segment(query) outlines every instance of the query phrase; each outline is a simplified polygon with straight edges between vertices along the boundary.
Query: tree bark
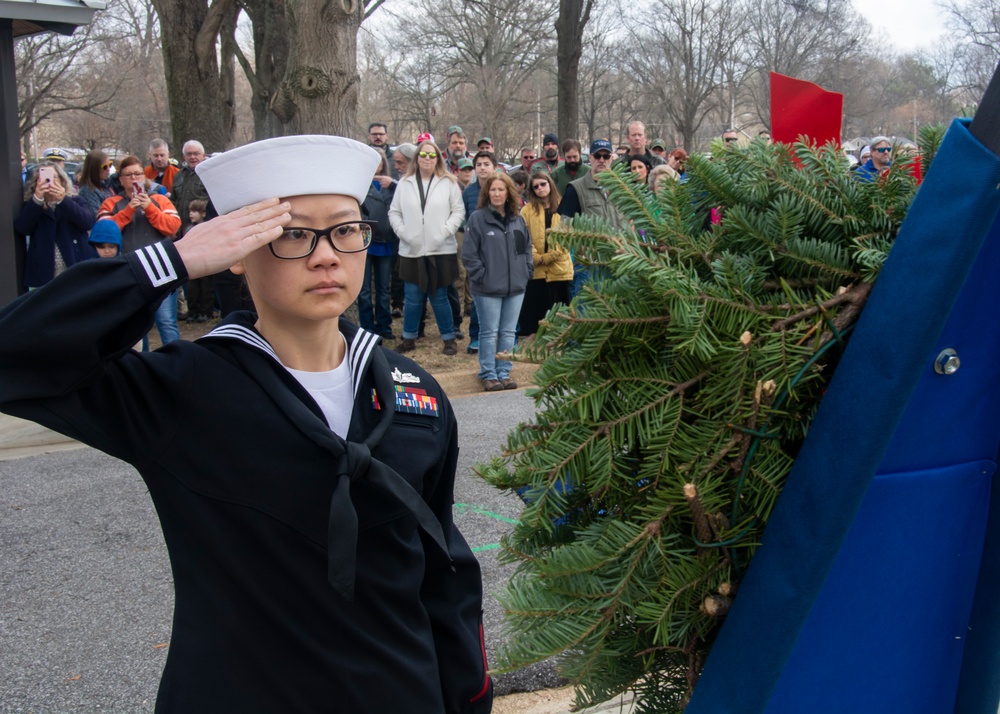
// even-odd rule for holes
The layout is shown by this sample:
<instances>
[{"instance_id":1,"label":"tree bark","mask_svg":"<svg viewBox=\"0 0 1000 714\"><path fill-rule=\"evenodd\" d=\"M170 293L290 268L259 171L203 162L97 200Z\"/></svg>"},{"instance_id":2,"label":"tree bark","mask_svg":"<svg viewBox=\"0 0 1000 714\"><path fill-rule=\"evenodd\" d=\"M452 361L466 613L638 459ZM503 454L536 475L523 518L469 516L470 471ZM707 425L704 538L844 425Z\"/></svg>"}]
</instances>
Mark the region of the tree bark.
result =
<instances>
[{"instance_id":1,"label":"tree bark","mask_svg":"<svg viewBox=\"0 0 1000 714\"><path fill-rule=\"evenodd\" d=\"M271 99L270 108L280 122L283 134L333 134L347 136L354 134L358 99L359 78L356 61L357 34L363 15L363 5L357 0L285 0L288 41L288 59L284 77Z\"/></svg>"},{"instance_id":2,"label":"tree bark","mask_svg":"<svg viewBox=\"0 0 1000 714\"><path fill-rule=\"evenodd\" d=\"M181 147L186 140L197 139L204 145L206 152L223 150L228 146L231 120L227 120L225 108L233 100L226 96L216 51L216 42L223 21L234 4L233 0L217 0L209 7L207 0L152 0L162 27L162 47L174 146Z\"/></svg>"},{"instance_id":3,"label":"tree bark","mask_svg":"<svg viewBox=\"0 0 1000 714\"><path fill-rule=\"evenodd\" d=\"M254 58L253 65L237 48L236 55L252 88L251 108L254 125L254 139L259 140L283 135L282 123L271 110L272 97L285 74L288 56L289 41L285 17L285 0L244 0L243 7L252 22L254 45Z\"/></svg>"},{"instance_id":4,"label":"tree bark","mask_svg":"<svg viewBox=\"0 0 1000 714\"><path fill-rule=\"evenodd\" d=\"M583 34L594 4L594 0L560 0L558 17L555 26L557 37L557 118L558 134L561 139L577 138L578 130L579 100L579 83L578 76L583 43Z\"/></svg>"}]
</instances>

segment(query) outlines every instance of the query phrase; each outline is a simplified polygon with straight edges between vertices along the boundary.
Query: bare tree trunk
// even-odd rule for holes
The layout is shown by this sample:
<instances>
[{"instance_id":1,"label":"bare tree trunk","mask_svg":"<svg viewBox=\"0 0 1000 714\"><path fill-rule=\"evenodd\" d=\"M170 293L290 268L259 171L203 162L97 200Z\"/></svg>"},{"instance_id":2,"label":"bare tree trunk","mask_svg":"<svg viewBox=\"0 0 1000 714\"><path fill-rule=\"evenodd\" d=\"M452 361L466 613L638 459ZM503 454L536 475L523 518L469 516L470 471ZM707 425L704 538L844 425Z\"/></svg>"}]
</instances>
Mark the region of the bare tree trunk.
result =
<instances>
[{"instance_id":1,"label":"bare tree trunk","mask_svg":"<svg viewBox=\"0 0 1000 714\"><path fill-rule=\"evenodd\" d=\"M253 64L237 48L236 55L252 88L251 109L253 116L255 141L283 135L282 123L271 109L271 102L277 88L284 76L287 63L289 41L285 17L285 0L244 0L243 7L252 22L255 55Z\"/></svg>"},{"instance_id":2,"label":"bare tree trunk","mask_svg":"<svg viewBox=\"0 0 1000 714\"><path fill-rule=\"evenodd\" d=\"M357 34L364 11L358 0L286 0L286 18L288 38L288 60L284 78L271 100L271 109L281 122L283 134L299 134L318 133L348 136L354 133L358 100L359 77L356 60Z\"/></svg>"},{"instance_id":3,"label":"bare tree trunk","mask_svg":"<svg viewBox=\"0 0 1000 714\"><path fill-rule=\"evenodd\" d=\"M233 0L215 0L210 8L206 0L152 0L162 26L162 47L174 145L180 147L188 139L197 139L203 143L207 152L226 149L229 138L229 126L226 117L226 97L217 58L216 43L222 23L233 4Z\"/></svg>"},{"instance_id":4,"label":"bare tree trunk","mask_svg":"<svg viewBox=\"0 0 1000 714\"><path fill-rule=\"evenodd\" d=\"M222 24L220 32L220 58L221 62L220 73L221 89L224 101L222 115L223 123L226 134L225 147L231 147L235 141L237 126L235 104L235 91L236 74L234 57L238 45L235 38L236 24L240 9L234 2Z\"/></svg>"},{"instance_id":5,"label":"bare tree trunk","mask_svg":"<svg viewBox=\"0 0 1000 714\"><path fill-rule=\"evenodd\" d=\"M578 75L583 43L583 33L594 5L594 0L560 0L559 15L555 24L557 36L557 117L558 134L561 139L576 138L578 133L579 95L579 86Z\"/></svg>"}]
</instances>

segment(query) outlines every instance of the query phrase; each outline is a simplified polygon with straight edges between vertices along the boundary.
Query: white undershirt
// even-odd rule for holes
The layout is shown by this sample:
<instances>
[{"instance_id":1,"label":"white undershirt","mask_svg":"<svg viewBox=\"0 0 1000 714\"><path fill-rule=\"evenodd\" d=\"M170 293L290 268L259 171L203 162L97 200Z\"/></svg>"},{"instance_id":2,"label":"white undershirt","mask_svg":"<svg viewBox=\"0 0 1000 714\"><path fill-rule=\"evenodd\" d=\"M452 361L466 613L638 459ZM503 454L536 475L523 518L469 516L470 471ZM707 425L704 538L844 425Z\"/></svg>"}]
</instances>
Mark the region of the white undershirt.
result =
<instances>
[{"instance_id":1,"label":"white undershirt","mask_svg":"<svg viewBox=\"0 0 1000 714\"><path fill-rule=\"evenodd\" d=\"M289 373L309 392L321 409L331 430L339 436L346 439L354 403L354 397L348 360L348 346L344 339L345 348L343 360L334 370L319 372L300 371L286 367Z\"/></svg>"}]
</instances>

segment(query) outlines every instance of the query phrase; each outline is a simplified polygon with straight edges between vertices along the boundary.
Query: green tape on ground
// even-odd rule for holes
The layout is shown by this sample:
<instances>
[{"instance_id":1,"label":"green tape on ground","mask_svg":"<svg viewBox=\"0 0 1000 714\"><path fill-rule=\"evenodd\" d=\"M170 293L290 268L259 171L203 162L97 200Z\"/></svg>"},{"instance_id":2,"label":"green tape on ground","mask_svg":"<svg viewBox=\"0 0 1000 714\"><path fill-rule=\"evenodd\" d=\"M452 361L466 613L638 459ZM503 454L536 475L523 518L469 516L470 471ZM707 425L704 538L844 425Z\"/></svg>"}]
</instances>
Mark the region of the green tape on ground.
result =
<instances>
[{"instance_id":1,"label":"green tape on ground","mask_svg":"<svg viewBox=\"0 0 1000 714\"><path fill-rule=\"evenodd\" d=\"M460 515L464 513L472 513L485 516L511 524L518 524L520 520L507 517L497 513L468 504L460 503L456 503L454 506L456 513Z\"/></svg>"},{"instance_id":2,"label":"green tape on ground","mask_svg":"<svg viewBox=\"0 0 1000 714\"><path fill-rule=\"evenodd\" d=\"M472 552L475 553L492 550L496 550L501 548L501 544L497 543L476 547L471 548Z\"/></svg>"}]
</instances>

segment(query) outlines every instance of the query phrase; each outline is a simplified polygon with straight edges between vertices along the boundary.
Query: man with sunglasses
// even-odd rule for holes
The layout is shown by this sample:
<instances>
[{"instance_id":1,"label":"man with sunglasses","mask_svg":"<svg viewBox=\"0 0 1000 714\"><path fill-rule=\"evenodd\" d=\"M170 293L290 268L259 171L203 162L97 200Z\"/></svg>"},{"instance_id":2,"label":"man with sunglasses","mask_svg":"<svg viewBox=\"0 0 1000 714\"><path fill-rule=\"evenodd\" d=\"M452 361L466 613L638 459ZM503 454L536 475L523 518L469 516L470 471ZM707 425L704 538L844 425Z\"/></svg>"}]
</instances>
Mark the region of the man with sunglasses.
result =
<instances>
[{"instance_id":1,"label":"man with sunglasses","mask_svg":"<svg viewBox=\"0 0 1000 714\"><path fill-rule=\"evenodd\" d=\"M884 136L875 136L870 143L871 153L869 160L854 169L854 177L858 180L865 183L873 182L891 166L891 138Z\"/></svg>"},{"instance_id":2,"label":"man with sunglasses","mask_svg":"<svg viewBox=\"0 0 1000 714\"><path fill-rule=\"evenodd\" d=\"M611 142L604 139L597 139L590 145L590 158L591 170L584 176L569 183L557 210L563 218L572 218L580 214L596 216L616 227L624 227L626 222L619 212L610 202L606 191L597 183L596 176L609 169L615 156ZM574 283L571 291L573 297L578 293L582 285L590 276L586 267L574 261Z\"/></svg>"},{"instance_id":3,"label":"man with sunglasses","mask_svg":"<svg viewBox=\"0 0 1000 714\"><path fill-rule=\"evenodd\" d=\"M536 153L533 147L523 147L520 151L521 169L530 175L531 165L537 158Z\"/></svg>"}]
</instances>

